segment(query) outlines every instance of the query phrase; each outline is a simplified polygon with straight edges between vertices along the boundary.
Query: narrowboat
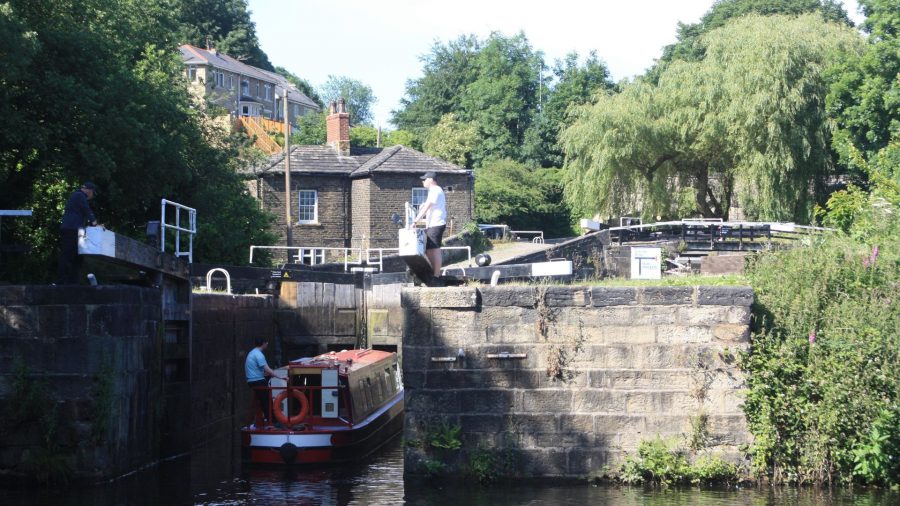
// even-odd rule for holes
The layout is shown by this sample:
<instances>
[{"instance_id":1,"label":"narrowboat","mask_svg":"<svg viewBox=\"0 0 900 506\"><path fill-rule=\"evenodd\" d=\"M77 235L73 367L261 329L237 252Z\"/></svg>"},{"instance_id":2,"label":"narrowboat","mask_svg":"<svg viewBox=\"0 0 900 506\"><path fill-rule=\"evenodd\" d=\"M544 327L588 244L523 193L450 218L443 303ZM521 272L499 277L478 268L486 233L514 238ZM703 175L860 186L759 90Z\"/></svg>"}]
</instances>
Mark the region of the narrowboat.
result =
<instances>
[{"instance_id":1,"label":"narrowboat","mask_svg":"<svg viewBox=\"0 0 900 506\"><path fill-rule=\"evenodd\" d=\"M396 353L370 349L353 349L295 360L275 371L276 375L264 389L271 391L270 415L266 421L264 411L255 400L254 423L241 429L243 461L255 464L326 464L353 461L369 455L403 429L404 395Z\"/></svg>"}]
</instances>

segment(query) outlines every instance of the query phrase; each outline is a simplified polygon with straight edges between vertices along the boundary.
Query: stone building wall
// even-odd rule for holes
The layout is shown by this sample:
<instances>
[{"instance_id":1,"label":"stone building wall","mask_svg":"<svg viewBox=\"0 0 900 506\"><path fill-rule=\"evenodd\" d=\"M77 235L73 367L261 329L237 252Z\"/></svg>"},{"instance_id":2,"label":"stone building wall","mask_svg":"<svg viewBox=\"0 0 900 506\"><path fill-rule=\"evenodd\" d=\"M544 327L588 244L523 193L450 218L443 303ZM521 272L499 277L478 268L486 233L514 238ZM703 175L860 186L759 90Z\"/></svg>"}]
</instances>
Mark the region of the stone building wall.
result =
<instances>
[{"instance_id":1,"label":"stone building wall","mask_svg":"<svg viewBox=\"0 0 900 506\"><path fill-rule=\"evenodd\" d=\"M300 174L292 173L291 184L291 216L294 223L292 233L294 246L345 247L351 231L350 222L350 181L343 175L327 176ZM261 191L263 208L273 213L275 220L270 228L279 238L276 244L285 244L284 178L282 173L263 177ZM298 224L298 199L300 189L307 190L316 190L318 199L318 222L314 224Z\"/></svg>"},{"instance_id":2,"label":"stone building wall","mask_svg":"<svg viewBox=\"0 0 900 506\"><path fill-rule=\"evenodd\" d=\"M390 221L391 214L396 213L402 217L404 212L404 204L412 200L412 189L421 187L420 174L380 173L375 172L369 180L369 206L367 219L370 248L396 248L398 243L398 226ZM463 225L473 219L473 191L472 182L467 175L439 174L438 182L445 190L445 196L447 207L447 228L444 237L457 234ZM355 234L354 244L360 239ZM358 196L354 192L354 200ZM449 192L446 188L453 188Z\"/></svg>"},{"instance_id":3,"label":"stone building wall","mask_svg":"<svg viewBox=\"0 0 900 506\"><path fill-rule=\"evenodd\" d=\"M602 472L605 466L615 467L644 440L659 437L683 441L700 414L706 415L707 451L737 462L741 457L739 449L750 437L741 408L744 377L734 362L738 352L749 347L750 287L673 287L613 288L566 286L450 288L406 288L402 293L405 322L403 341L403 369L406 392L406 474L425 474L435 460L446 466L444 473L461 474L486 451L508 466L493 470L509 477L576 478ZM428 446L428 439L454 425L461 427L462 449L454 452Z\"/></svg>"}]
</instances>

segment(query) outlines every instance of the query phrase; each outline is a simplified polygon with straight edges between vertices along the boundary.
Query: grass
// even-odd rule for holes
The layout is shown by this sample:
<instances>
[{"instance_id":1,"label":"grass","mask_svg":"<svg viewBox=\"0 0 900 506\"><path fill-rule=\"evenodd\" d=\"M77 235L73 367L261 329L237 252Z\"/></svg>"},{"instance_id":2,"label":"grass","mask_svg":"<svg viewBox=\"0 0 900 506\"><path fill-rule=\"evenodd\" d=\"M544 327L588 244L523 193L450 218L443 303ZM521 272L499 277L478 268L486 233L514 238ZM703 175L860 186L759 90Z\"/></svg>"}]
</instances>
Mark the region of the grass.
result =
<instances>
[{"instance_id":1,"label":"grass","mask_svg":"<svg viewBox=\"0 0 900 506\"><path fill-rule=\"evenodd\" d=\"M600 280L584 280L573 282L563 282L558 280L540 281L519 281L503 282L500 286L529 286L550 284L556 286L591 286L614 287L633 287L650 286L657 287L664 286L749 286L749 282L746 276L740 275L721 275L717 276L703 275L690 275L686 276L678 276L664 277L659 280L633 280L621 278L612 278ZM468 280L466 286L483 286L489 283L472 280Z\"/></svg>"}]
</instances>

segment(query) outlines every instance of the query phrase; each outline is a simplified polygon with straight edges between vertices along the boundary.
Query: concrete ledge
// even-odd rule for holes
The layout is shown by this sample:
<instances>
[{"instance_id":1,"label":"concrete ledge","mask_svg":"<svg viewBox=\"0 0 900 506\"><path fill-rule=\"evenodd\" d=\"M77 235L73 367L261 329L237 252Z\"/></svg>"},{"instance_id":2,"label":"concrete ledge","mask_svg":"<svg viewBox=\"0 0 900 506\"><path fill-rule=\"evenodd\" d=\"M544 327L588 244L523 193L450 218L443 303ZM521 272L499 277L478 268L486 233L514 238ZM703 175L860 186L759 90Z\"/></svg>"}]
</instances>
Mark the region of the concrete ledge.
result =
<instances>
[{"instance_id":1,"label":"concrete ledge","mask_svg":"<svg viewBox=\"0 0 900 506\"><path fill-rule=\"evenodd\" d=\"M649 305L689 305L693 303L693 298L695 287L643 287L639 289L639 302Z\"/></svg>"},{"instance_id":2,"label":"concrete ledge","mask_svg":"<svg viewBox=\"0 0 900 506\"><path fill-rule=\"evenodd\" d=\"M636 288L630 287L595 287L591 289L591 304L596 307L626 305L635 305L637 302L637 292Z\"/></svg>"},{"instance_id":3,"label":"concrete ledge","mask_svg":"<svg viewBox=\"0 0 900 506\"><path fill-rule=\"evenodd\" d=\"M534 287L506 286L508 287L483 287L479 289L483 306L505 306L534 307L536 300L536 291Z\"/></svg>"},{"instance_id":4,"label":"concrete ledge","mask_svg":"<svg viewBox=\"0 0 900 506\"><path fill-rule=\"evenodd\" d=\"M477 290L474 288L407 288L402 288L401 295L401 303L403 307L410 308L475 308L478 300Z\"/></svg>"},{"instance_id":5,"label":"concrete ledge","mask_svg":"<svg viewBox=\"0 0 900 506\"><path fill-rule=\"evenodd\" d=\"M748 286L725 286L721 287L701 286L698 289L698 304L704 305L750 306L753 302L754 296L752 288Z\"/></svg>"}]
</instances>

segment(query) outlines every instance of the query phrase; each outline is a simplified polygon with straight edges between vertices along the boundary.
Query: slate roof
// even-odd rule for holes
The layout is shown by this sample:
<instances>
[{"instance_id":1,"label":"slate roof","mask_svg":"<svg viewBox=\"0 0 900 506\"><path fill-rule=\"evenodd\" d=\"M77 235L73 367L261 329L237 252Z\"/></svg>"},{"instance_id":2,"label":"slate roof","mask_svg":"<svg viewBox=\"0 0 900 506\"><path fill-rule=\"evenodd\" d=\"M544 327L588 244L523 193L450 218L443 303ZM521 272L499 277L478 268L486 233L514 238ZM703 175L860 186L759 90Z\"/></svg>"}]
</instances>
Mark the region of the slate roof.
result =
<instances>
[{"instance_id":1,"label":"slate roof","mask_svg":"<svg viewBox=\"0 0 900 506\"><path fill-rule=\"evenodd\" d=\"M469 170L429 156L416 150L399 145L386 148L351 148L350 156L340 156L333 148L322 145L301 145L291 147L291 173L298 173L340 175L355 179L369 176L373 173L398 173L421 174L428 171L433 171L439 174L469 174ZM261 165L247 169L245 173L257 176L270 173L283 173L284 153L279 153L274 155Z\"/></svg>"},{"instance_id":2,"label":"slate roof","mask_svg":"<svg viewBox=\"0 0 900 506\"><path fill-rule=\"evenodd\" d=\"M211 50L206 50L192 45L184 44L179 47L182 57L183 63L195 65L209 65L213 67L275 84L279 87L288 89L288 101L301 104L305 106L319 110L320 106L304 94L285 78L279 74L248 65L223 53Z\"/></svg>"}]
</instances>

